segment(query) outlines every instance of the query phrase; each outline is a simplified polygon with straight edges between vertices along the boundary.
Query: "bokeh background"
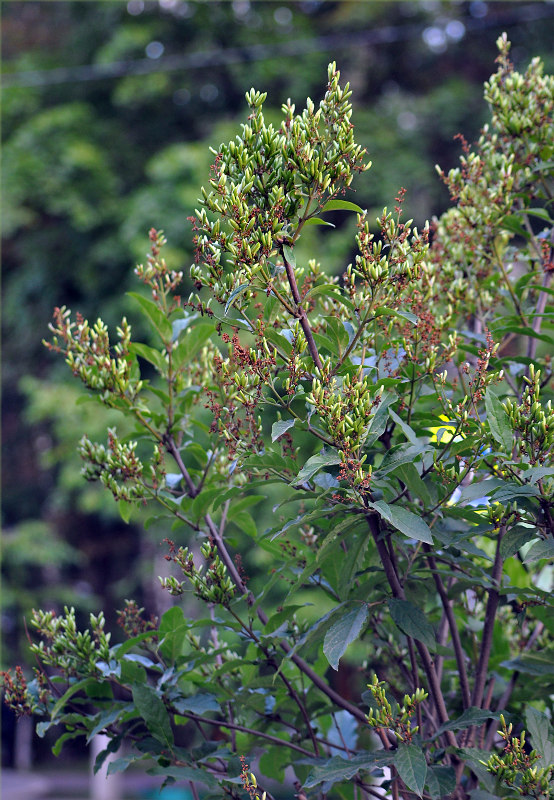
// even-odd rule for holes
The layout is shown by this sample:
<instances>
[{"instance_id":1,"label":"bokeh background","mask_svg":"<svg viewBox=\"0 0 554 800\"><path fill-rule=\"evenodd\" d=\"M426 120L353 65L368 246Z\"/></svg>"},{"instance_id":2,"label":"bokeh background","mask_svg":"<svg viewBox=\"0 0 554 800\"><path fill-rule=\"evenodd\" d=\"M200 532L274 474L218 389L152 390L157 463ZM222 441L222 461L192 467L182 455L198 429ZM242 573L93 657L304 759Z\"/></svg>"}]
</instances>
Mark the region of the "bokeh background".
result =
<instances>
[{"instance_id":1,"label":"bokeh background","mask_svg":"<svg viewBox=\"0 0 554 800\"><path fill-rule=\"evenodd\" d=\"M83 614L105 608L111 626L125 597L134 597L151 613L160 613L166 600L157 588L156 575L164 571L160 542L166 532L123 523L109 495L80 478L76 443L83 432L99 439L115 420L90 404L74 405L80 392L60 363L41 346L54 305L65 305L113 325L130 309L124 293L134 287L133 267L148 250L147 232L152 225L167 232L171 265L187 270L192 258L189 222L213 157L208 148L232 137L247 113L243 94L252 86L268 92L266 115L278 122L281 105L289 96L301 109L307 95L318 101L325 89L327 64L334 59L352 88L357 139L366 146L374 167L358 181L354 200L376 217L404 186L406 214L419 224L446 209L449 199L434 166L452 167L460 154L459 132L472 142L487 117L481 86L494 69L495 39L506 30L516 67L523 68L534 55L543 57L547 70L554 70L554 2L365 2L308 0L283 2L160 0L156 2L15 2L2 3L2 199L3 271L2 448L3 468L2 667L28 661L23 618L32 607L60 608L71 603ZM342 272L352 256L353 220L338 214L332 235L314 226L302 246L331 272ZM3 766L50 763L49 743L15 737L13 720L3 712ZM79 759L80 752L69 748L66 759Z\"/></svg>"}]
</instances>

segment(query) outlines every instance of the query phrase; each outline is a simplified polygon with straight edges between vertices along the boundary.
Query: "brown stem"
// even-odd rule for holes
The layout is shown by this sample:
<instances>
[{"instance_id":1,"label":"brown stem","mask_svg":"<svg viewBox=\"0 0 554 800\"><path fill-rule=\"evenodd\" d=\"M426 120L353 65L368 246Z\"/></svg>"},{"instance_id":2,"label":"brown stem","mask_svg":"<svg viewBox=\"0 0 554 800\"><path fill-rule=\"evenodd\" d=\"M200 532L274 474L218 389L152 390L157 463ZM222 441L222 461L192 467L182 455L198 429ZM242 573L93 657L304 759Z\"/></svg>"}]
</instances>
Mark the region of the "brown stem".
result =
<instances>
[{"instance_id":1,"label":"brown stem","mask_svg":"<svg viewBox=\"0 0 554 800\"><path fill-rule=\"evenodd\" d=\"M261 738L279 745L287 747L309 757L313 757L313 752L291 742L251 728L222 720L217 720L211 719L189 712L185 712L179 714L196 722L201 722L208 725L234 730L253 735L257 738Z\"/></svg>"},{"instance_id":2,"label":"brown stem","mask_svg":"<svg viewBox=\"0 0 554 800\"><path fill-rule=\"evenodd\" d=\"M437 571L437 565L434 557L431 553L431 547L427 544L423 544L424 549L427 554L427 561L432 572L436 587L447 619L455 654L459 674L462 697L462 701L464 710L470 707L471 703L470 696L470 692L464 654L454 613L443 583Z\"/></svg>"},{"instance_id":3,"label":"brown stem","mask_svg":"<svg viewBox=\"0 0 554 800\"><path fill-rule=\"evenodd\" d=\"M319 354L305 310L301 305L302 301L298 289L293 266L289 262L285 256L283 248L281 248L281 252L291 292L296 308L296 314L305 335L309 351L315 366L322 371L322 363Z\"/></svg>"},{"instance_id":4,"label":"brown stem","mask_svg":"<svg viewBox=\"0 0 554 800\"><path fill-rule=\"evenodd\" d=\"M484 691L491 649L494 626L500 595L499 590L503 567L503 559L500 554L500 546L506 531L506 525L501 525L496 545L495 558L491 577L494 586L489 591L485 615L484 627L481 641L479 661L477 666L474 686L471 701L472 706L481 707Z\"/></svg>"},{"instance_id":5,"label":"brown stem","mask_svg":"<svg viewBox=\"0 0 554 800\"><path fill-rule=\"evenodd\" d=\"M368 513L366 517L382 563L388 581L394 597L405 601L405 593L392 564L386 545L381 536L380 526L376 514ZM436 709L440 724L448 723L449 718L442 692L429 651L425 644L418 640L414 640L429 684L430 694ZM457 747L457 741L452 731L448 730L445 734L449 746Z\"/></svg>"}]
</instances>

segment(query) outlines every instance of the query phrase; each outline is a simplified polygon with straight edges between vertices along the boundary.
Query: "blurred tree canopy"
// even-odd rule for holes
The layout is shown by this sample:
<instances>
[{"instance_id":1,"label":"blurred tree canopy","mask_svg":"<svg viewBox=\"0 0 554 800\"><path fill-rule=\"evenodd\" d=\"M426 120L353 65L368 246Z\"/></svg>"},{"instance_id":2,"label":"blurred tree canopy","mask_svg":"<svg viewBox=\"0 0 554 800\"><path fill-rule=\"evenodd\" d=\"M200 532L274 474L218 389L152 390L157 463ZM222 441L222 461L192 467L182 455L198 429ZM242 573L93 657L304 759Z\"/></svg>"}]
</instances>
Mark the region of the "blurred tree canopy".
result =
<instances>
[{"instance_id":1,"label":"blurred tree canopy","mask_svg":"<svg viewBox=\"0 0 554 800\"><path fill-rule=\"evenodd\" d=\"M121 314L121 288L131 287L132 266L144 257L149 227L163 228L169 240L168 262L186 271L192 259L190 216L212 160L207 144L225 139L245 113L244 92L253 86L269 91L269 97L301 101L318 93L328 61L334 58L355 92L358 136L376 165L359 183L357 203L376 213L406 186L406 212L419 225L448 206L447 193L436 176L435 164L450 168L460 151L455 133L474 140L485 116L481 84L492 71L497 35L508 30L515 67L538 54L551 71L554 9L550 3L330 2L307 0L300 2L203 2L130 0L126 2L6 2L3 7L3 333L3 520L9 544L6 549L3 612L9 662L18 646L13 621L33 604L62 603L72 596L85 609L100 595L105 607L113 607L140 582L140 557L152 553L151 546L132 543L138 532L125 528L101 492L80 481L75 431L94 435L104 424L87 405L74 408L75 393L40 345L54 306L65 304L94 317L101 307L105 321L112 325ZM316 228L306 245L330 272L342 270L349 259L347 229L330 243L323 230ZM36 539L42 541L41 575L34 574ZM64 578L64 597L57 588ZM338 217L337 225L353 224Z\"/></svg>"}]
</instances>

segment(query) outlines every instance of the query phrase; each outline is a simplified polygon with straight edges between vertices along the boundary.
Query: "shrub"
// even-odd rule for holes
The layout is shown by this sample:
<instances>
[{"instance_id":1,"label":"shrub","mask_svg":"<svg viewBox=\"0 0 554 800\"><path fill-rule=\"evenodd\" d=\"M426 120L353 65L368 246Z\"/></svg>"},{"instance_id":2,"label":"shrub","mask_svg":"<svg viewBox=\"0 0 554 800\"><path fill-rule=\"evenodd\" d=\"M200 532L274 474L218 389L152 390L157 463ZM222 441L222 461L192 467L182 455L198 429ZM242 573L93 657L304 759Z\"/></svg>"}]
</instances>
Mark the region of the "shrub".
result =
<instances>
[{"instance_id":1,"label":"shrub","mask_svg":"<svg viewBox=\"0 0 554 800\"><path fill-rule=\"evenodd\" d=\"M260 793L291 764L301 793L440 798L549 797L553 775L552 701L554 674L552 568L554 549L552 364L552 203L554 82L536 58L523 75L514 71L502 36L497 71L484 88L492 119L474 147L462 140L460 166L441 176L452 196L453 208L420 232L402 218L403 190L377 220L377 229L346 193L355 177L370 166L351 125L350 92L331 63L326 93L318 108L310 99L299 115L289 100L279 130L263 120L264 94L248 92L249 117L236 139L217 148L211 178L192 221L196 256L190 273L198 294L180 295L182 273L169 269L163 257L164 235L152 229L150 256L135 272L149 292L131 295L152 328L153 343L136 343L124 319L114 346L101 319L93 325L62 307L55 311L50 349L61 353L88 393L134 422L136 433L131 439L110 428L106 445L81 439L85 478L103 482L128 520L135 505L151 504L168 519L167 560L176 570L161 581L175 598L191 591L207 608L204 618L188 618L178 603L154 623L130 600L120 614L127 641L112 647L101 613L90 620L90 630L79 631L71 608L62 617L38 610L31 621L37 640L31 647L41 666L28 686L22 673L4 675L6 696L15 709L44 715L37 732L61 725L63 740L105 732L112 739L96 766L125 743L132 748L109 766L112 772L143 761L151 774L190 782L195 796L237 796L241 783L255 795L244 760L257 756ZM340 276L325 275L315 261L300 261L296 247L306 225L329 225L328 212L357 213L356 256ZM243 565L253 555L268 568L263 579L247 579ZM274 503L265 529L251 511L259 502Z\"/></svg>"}]
</instances>

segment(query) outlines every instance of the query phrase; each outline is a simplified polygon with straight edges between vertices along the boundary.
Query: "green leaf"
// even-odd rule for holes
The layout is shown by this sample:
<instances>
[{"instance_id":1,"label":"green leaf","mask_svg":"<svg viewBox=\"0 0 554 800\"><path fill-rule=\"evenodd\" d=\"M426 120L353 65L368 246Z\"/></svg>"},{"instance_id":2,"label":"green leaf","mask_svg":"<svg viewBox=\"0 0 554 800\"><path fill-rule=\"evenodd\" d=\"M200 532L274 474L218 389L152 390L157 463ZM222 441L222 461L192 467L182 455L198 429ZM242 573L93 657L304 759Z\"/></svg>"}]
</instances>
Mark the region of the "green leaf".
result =
<instances>
[{"instance_id":1,"label":"green leaf","mask_svg":"<svg viewBox=\"0 0 554 800\"><path fill-rule=\"evenodd\" d=\"M554 749L553 730L547 716L529 705L525 713L525 723L526 731L530 734L532 746L542 757L541 766L545 767L554 763Z\"/></svg>"},{"instance_id":2,"label":"green leaf","mask_svg":"<svg viewBox=\"0 0 554 800\"><path fill-rule=\"evenodd\" d=\"M93 737L99 733L105 728L115 722L118 718L125 710L125 706L121 705L117 705L115 708L111 708L99 714L95 718L95 725L89 732L86 740L88 745Z\"/></svg>"},{"instance_id":3,"label":"green leaf","mask_svg":"<svg viewBox=\"0 0 554 800\"><path fill-rule=\"evenodd\" d=\"M393 763L393 754L381 750L355 755L347 760L337 755L325 761L317 763L309 774L304 784L304 788L310 788L322 782L333 784L345 780L349 780L361 770L369 771Z\"/></svg>"},{"instance_id":4,"label":"green leaf","mask_svg":"<svg viewBox=\"0 0 554 800\"><path fill-rule=\"evenodd\" d=\"M256 523L250 514L245 511L240 511L233 515L232 522L244 531L249 536L255 540L258 532Z\"/></svg>"},{"instance_id":5,"label":"green leaf","mask_svg":"<svg viewBox=\"0 0 554 800\"><path fill-rule=\"evenodd\" d=\"M62 696L56 702L51 711L51 715L52 721L56 717L63 708L69 699L78 692L82 690L86 690L86 686L97 683L96 678L88 677L71 684Z\"/></svg>"},{"instance_id":6,"label":"green leaf","mask_svg":"<svg viewBox=\"0 0 554 800\"><path fill-rule=\"evenodd\" d=\"M158 694L151 686L143 684L132 686L132 694L136 709L144 720L151 734L166 747L171 747L174 741L169 714L161 698Z\"/></svg>"},{"instance_id":7,"label":"green leaf","mask_svg":"<svg viewBox=\"0 0 554 800\"><path fill-rule=\"evenodd\" d=\"M311 225L319 225L328 226L333 228L337 227L334 224L328 221L324 220L319 217L311 217L305 221L304 226Z\"/></svg>"},{"instance_id":8,"label":"green leaf","mask_svg":"<svg viewBox=\"0 0 554 800\"><path fill-rule=\"evenodd\" d=\"M146 757L142 755L138 756L136 753L132 753L113 760L108 763L107 776L123 772L133 763L142 760Z\"/></svg>"},{"instance_id":9,"label":"green leaf","mask_svg":"<svg viewBox=\"0 0 554 800\"><path fill-rule=\"evenodd\" d=\"M200 715L209 712L221 713L221 708L214 694L201 693L188 697L183 697L173 702L173 706L179 715L188 712Z\"/></svg>"},{"instance_id":10,"label":"green leaf","mask_svg":"<svg viewBox=\"0 0 554 800\"><path fill-rule=\"evenodd\" d=\"M171 341L172 335L172 326L170 322L163 313L153 301L136 292L128 292L127 295L132 298L138 303L147 319L148 319L154 329L160 336L163 341Z\"/></svg>"},{"instance_id":11,"label":"green leaf","mask_svg":"<svg viewBox=\"0 0 554 800\"><path fill-rule=\"evenodd\" d=\"M56 741L52 748L52 752L57 758L62 751L63 745L66 741L71 740L84 735L84 731L80 730L74 730L72 731L68 731L62 734Z\"/></svg>"},{"instance_id":12,"label":"green leaf","mask_svg":"<svg viewBox=\"0 0 554 800\"><path fill-rule=\"evenodd\" d=\"M280 420L273 423L272 428L271 437L271 441L274 442L288 430L295 426L296 418L285 420Z\"/></svg>"},{"instance_id":13,"label":"green leaf","mask_svg":"<svg viewBox=\"0 0 554 800\"><path fill-rule=\"evenodd\" d=\"M331 199L325 204L321 210L322 214L324 212L336 210L343 210L352 211L360 214L364 214L364 210L359 206L353 202L339 199Z\"/></svg>"},{"instance_id":14,"label":"green leaf","mask_svg":"<svg viewBox=\"0 0 554 800\"><path fill-rule=\"evenodd\" d=\"M499 712L484 710L475 707L471 707L467 709L457 718L441 725L434 735L433 740L448 730L461 730L469 728L475 725L479 726L491 719L499 719Z\"/></svg>"},{"instance_id":15,"label":"green leaf","mask_svg":"<svg viewBox=\"0 0 554 800\"><path fill-rule=\"evenodd\" d=\"M420 798L422 796L427 774L427 764L424 752L421 748L414 744L409 744L401 742L398 746L395 754L394 763L400 777L409 789L413 790Z\"/></svg>"},{"instance_id":16,"label":"green leaf","mask_svg":"<svg viewBox=\"0 0 554 800\"><path fill-rule=\"evenodd\" d=\"M175 664L177 658L183 654L184 649L186 642L186 635L190 627L190 622L185 619L182 608L178 606L174 606L166 611L162 616L159 627L159 634L160 638L159 651L163 659L169 664Z\"/></svg>"},{"instance_id":17,"label":"green leaf","mask_svg":"<svg viewBox=\"0 0 554 800\"><path fill-rule=\"evenodd\" d=\"M339 661L350 643L357 639L366 622L368 615L368 609L366 604L362 604L361 606L353 609L341 617L330 627L325 636L324 640L323 651L332 668L338 670Z\"/></svg>"},{"instance_id":18,"label":"green leaf","mask_svg":"<svg viewBox=\"0 0 554 800\"><path fill-rule=\"evenodd\" d=\"M554 539L550 538L548 539L541 539L533 544L526 553L524 559L524 563L530 563L542 559L550 559L554 558Z\"/></svg>"},{"instance_id":19,"label":"green leaf","mask_svg":"<svg viewBox=\"0 0 554 800\"><path fill-rule=\"evenodd\" d=\"M129 502L123 500L119 500L117 504L120 515L122 520L128 525L132 512L133 508L133 504Z\"/></svg>"},{"instance_id":20,"label":"green leaf","mask_svg":"<svg viewBox=\"0 0 554 800\"><path fill-rule=\"evenodd\" d=\"M537 537L537 532L536 528L531 528L520 525L516 525L507 532L500 544L500 554L503 559L507 559L515 554L528 542Z\"/></svg>"},{"instance_id":21,"label":"green leaf","mask_svg":"<svg viewBox=\"0 0 554 800\"><path fill-rule=\"evenodd\" d=\"M215 327L214 322L204 319L188 329L180 339L179 344L173 349L173 359L175 367L179 367L188 362L203 348L210 336L214 333Z\"/></svg>"},{"instance_id":22,"label":"green leaf","mask_svg":"<svg viewBox=\"0 0 554 800\"><path fill-rule=\"evenodd\" d=\"M131 342L129 346L129 349L131 353L142 358L152 364L161 375L167 375L167 363L160 351L141 343Z\"/></svg>"},{"instance_id":23,"label":"green leaf","mask_svg":"<svg viewBox=\"0 0 554 800\"><path fill-rule=\"evenodd\" d=\"M375 317L384 316L391 316L404 319L412 323L413 324L417 324L419 318L415 314L403 310L395 309L389 308L391 307L381 306L375 313Z\"/></svg>"},{"instance_id":24,"label":"green leaf","mask_svg":"<svg viewBox=\"0 0 554 800\"><path fill-rule=\"evenodd\" d=\"M456 787L456 776L453 768L449 766L443 766L433 765L428 768L427 772L426 785L433 800L439 800L452 794ZM472 800L474 800L474 793L472 793Z\"/></svg>"},{"instance_id":25,"label":"green leaf","mask_svg":"<svg viewBox=\"0 0 554 800\"><path fill-rule=\"evenodd\" d=\"M290 266L294 269L296 266L296 258L293 249L287 245L283 245L283 251L284 257Z\"/></svg>"},{"instance_id":26,"label":"green leaf","mask_svg":"<svg viewBox=\"0 0 554 800\"><path fill-rule=\"evenodd\" d=\"M486 390L485 397L485 402L487 417L487 422L491 433L494 438L502 447L507 454L511 454L514 443L514 438L512 429L510 425L508 416L501 403L498 397L494 394L489 386Z\"/></svg>"},{"instance_id":27,"label":"green leaf","mask_svg":"<svg viewBox=\"0 0 554 800\"><path fill-rule=\"evenodd\" d=\"M224 314L227 315L229 309L235 299L251 285L247 282L242 284L235 288L229 297L224 310Z\"/></svg>"},{"instance_id":28,"label":"green leaf","mask_svg":"<svg viewBox=\"0 0 554 800\"><path fill-rule=\"evenodd\" d=\"M291 482L293 486L298 486L308 481L321 469L328 466L336 465L341 463L341 457L334 451L323 451L309 458L298 474L295 479Z\"/></svg>"},{"instance_id":29,"label":"green leaf","mask_svg":"<svg viewBox=\"0 0 554 800\"><path fill-rule=\"evenodd\" d=\"M381 463L377 468L376 472L380 475L385 475L393 471L402 465L407 464L412 464L416 461L416 457L420 455L425 449L424 445L420 444L414 445L410 443L402 443L392 448L386 452Z\"/></svg>"},{"instance_id":30,"label":"green leaf","mask_svg":"<svg viewBox=\"0 0 554 800\"><path fill-rule=\"evenodd\" d=\"M419 608L409 601L394 598L388 599L388 604L392 619L400 630L407 635L415 639L424 643L429 649L436 650L436 639L435 632L427 617Z\"/></svg>"},{"instance_id":31,"label":"green leaf","mask_svg":"<svg viewBox=\"0 0 554 800\"><path fill-rule=\"evenodd\" d=\"M365 444L369 447L384 433L389 416L389 406L397 400L397 393L385 391L382 396L380 402L368 428L368 432Z\"/></svg>"},{"instance_id":32,"label":"green leaf","mask_svg":"<svg viewBox=\"0 0 554 800\"><path fill-rule=\"evenodd\" d=\"M510 670L518 671L526 674L538 676L545 676L554 675L554 660L552 652L547 652L545 655L533 654L524 654L520 656L501 663L500 666Z\"/></svg>"},{"instance_id":33,"label":"green leaf","mask_svg":"<svg viewBox=\"0 0 554 800\"><path fill-rule=\"evenodd\" d=\"M219 782L211 773L206 770L198 769L193 767L179 766L155 766L146 771L148 775L167 777L173 778L178 781L192 781L195 783L201 783L212 789L219 787Z\"/></svg>"},{"instance_id":34,"label":"green leaf","mask_svg":"<svg viewBox=\"0 0 554 800\"><path fill-rule=\"evenodd\" d=\"M403 533L409 538L418 540L429 544L433 544L432 534L430 529L426 522L422 518L402 507L395 505L389 505L382 500L367 504L376 511L388 522Z\"/></svg>"}]
</instances>

